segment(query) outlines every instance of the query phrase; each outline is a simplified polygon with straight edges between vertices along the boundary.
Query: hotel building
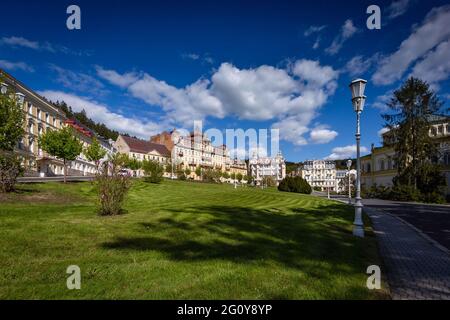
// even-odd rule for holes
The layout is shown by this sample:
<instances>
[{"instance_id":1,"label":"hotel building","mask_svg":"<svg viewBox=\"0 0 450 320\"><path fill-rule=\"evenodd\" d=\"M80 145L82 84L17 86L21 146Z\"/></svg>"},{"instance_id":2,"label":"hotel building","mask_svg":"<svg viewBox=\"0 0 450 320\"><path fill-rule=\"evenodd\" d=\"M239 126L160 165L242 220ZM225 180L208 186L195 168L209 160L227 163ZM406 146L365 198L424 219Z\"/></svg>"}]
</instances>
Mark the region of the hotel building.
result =
<instances>
[{"instance_id":1,"label":"hotel building","mask_svg":"<svg viewBox=\"0 0 450 320\"><path fill-rule=\"evenodd\" d=\"M89 145L94 134L91 130L88 134L86 128L82 128L73 120L68 120L65 114L61 110L27 87L22 83L4 71L0 70L0 74L1 82L0 87L2 94L10 93L15 95L18 103L22 106L25 118L25 135L17 144L15 151L22 160L22 164L25 169L24 176L55 176L64 174L64 166L62 160L49 155L38 147L38 138L48 130L58 130L67 125L74 127L80 139L85 147ZM86 160L84 155L80 155L75 161L71 161L67 166L68 170L68 175L90 175L94 173L95 169L95 164ZM112 152L111 145L99 138L100 142L108 152Z\"/></svg>"},{"instance_id":2,"label":"hotel building","mask_svg":"<svg viewBox=\"0 0 450 320\"><path fill-rule=\"evenodd\" d=\"M394 143L392 134L387 132L382 135L383 145L380 147L371 146L371 153L361 158L361 183L363 188L369 188L374 185L391 187L393 184L393 178L397 175L397 171L395 159L395 151L392 145ZM440 157L438 161L442 166L442 173L446 176L447 184L447 193L450 193L450 117L443 115L432 115L429 120L431 124L428 133L438 145Z\"/></svg>"},{"instance_id":3,"label":"hotel building","mask_svg":"<svg viewBox=\"0 0 450 320\"><path fill-rule=\"evenodd\" d=\"M275 157L259 157L255 154L252 159L249 160L249 169L250 173L254 180L255 185L259 186L262 185L263 179L267 177L273 178L277 185L278 185L281 180L285 178L286 174L286 167L284 159L280 151Z\"/></svg>"},{"instance_id":4,"label":"hotel building","mask_svg":"<svg viewBox=\"0 0 450 320\"><path fill-rule=\"evenodd\" d=\"M131 158L141 161L147 160L148 161L155 161L162 165L167 165L170 161L170 152L164 144L161 144L130 137L121 135L119 135L114 145L118 153L127 154ZM136 176L143 176L143 171L138 169L135 173Z\"/></svg>"},{"instance_id":5,"label":"hotel building","mask_svg":"<svg viewBox=\"0 0 450 320\"><path fill-rule=\"evenodd\" d=\"M302 178L306 180L312 188L320 189L322 191L337 191L336 166L335 162L330 160L306 160L301 169L301 174Z\"/></svg>"}]
</instances>

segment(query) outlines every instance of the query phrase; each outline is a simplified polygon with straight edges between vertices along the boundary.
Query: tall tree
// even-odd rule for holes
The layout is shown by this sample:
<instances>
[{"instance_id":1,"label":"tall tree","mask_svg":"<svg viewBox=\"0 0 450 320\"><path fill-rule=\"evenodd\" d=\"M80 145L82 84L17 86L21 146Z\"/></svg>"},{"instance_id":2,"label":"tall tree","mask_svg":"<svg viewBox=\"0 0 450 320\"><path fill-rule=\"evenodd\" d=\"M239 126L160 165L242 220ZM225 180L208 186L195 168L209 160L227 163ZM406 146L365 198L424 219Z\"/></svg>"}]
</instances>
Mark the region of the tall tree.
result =
<instances>
[{"instance_id":1,"label":"tall tree","mask_svg":"<svg viewBox=\"0 0 450 320\"><path fill-rule=\"evenodd\" d=\"M49 154L63 160L64 168L64 183L66 183L67 169L67 162L75 160L78 155L82 152L82 144L80 140L75 136L72 128L67 126L60 130L47 130L39 139L39 144L41 149L45 151Z\"/></svg>"},{"instance_id":2,"label":"tall tree","mask_svg":"<svg viewBox=\"0 0 450 320\"><path fill-rule=\"evenodd\" d=\"M417 189L418 183L420 179L421 168L428 164L438 156L438 149L429 134L430 122L431 116L437 113L443 105L433 90L432 91L427 83L417 78L411 77L403 84L401 88L395 91L388 105L390 112L382 115L393 138L391 142L393 144L396 154L396 164L398 172L395 181L401 184L405 184Z\"/></svg>"},{"instance_id":3,"label":"tall tree","mask_svg":"<svg viewBox=\"0 0 450 320\"><path fill-rule=\"evenodd\" d=\"M5 192L13 191L17 178L21 173L23 168L21 166L20 161L13 152L14 148L24 134L24 129L25 115L22 109L22 107L13 96L13 93L8 91L5 93L0 95L0 191Z\"/></svg>"},{"instance_id":4,"label":"tall tree","mask_svg":"<svg viewBox=\"0 0 450 320\"><path fill-rule=\"evenodd\" d=\"M85 155L88 160L94 162L96 166L96 170L98 173L100 159L103 159L106 154L106 150L104 149L96 138L94 138L91 144L83 150L84 155Z\"/></svg>"}]
</instances>

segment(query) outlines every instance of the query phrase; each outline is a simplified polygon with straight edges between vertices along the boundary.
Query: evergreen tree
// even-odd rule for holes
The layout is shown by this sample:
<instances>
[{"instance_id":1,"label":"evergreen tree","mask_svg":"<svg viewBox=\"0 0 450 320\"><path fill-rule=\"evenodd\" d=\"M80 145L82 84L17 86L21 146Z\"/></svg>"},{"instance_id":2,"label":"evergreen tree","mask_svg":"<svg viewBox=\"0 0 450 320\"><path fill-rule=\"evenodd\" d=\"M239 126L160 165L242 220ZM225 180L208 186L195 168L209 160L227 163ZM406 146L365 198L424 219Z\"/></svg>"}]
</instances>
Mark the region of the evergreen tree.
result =
<instances>
[{"instance_id":1,"label":"evergreen tree","mask_svg":"<svg viewBox=\"0 0 450 320\"><path fill-rule=\"evenodd\" d=\"M417 78L411 77L403 84L401 88L395 91L388 105L391 112L382 115L390 132L392 138L391 143L396 151L396 159L397 175L394 180L394 184L407 185L417 190L423 180L431 180L423 175L426 171L428 173L433 172L440 175L439 170L430 170L429 166L439 158L437 145L433 141L429 134L432 116L439 112L443 104L438 98L434 91L432 91L427 83ZM437 177L435 181L442 180Z\"/></svg>"}]
</instances>

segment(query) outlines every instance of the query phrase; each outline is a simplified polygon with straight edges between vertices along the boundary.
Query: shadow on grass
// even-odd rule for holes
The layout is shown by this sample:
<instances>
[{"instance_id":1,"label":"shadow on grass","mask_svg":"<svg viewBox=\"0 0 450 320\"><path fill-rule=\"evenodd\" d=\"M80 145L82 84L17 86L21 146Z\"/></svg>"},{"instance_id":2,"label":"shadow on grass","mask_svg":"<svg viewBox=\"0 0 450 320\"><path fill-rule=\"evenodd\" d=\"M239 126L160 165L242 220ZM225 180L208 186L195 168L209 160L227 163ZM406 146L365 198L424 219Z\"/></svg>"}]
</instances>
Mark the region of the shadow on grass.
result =
<instances>
[{"instance_id":1,"label":"shadow on grass","mask_svg":"<svg viewBox=\"0 0 450 320\"><path fill-rule=\"evenodd\" d=\"M119 250L158 251L175 261L191 261L220 260L261 265L274 262L290 268L300 269L317 278L325 278L336 272L341 273L364 273L367 261L363 246L367 239L358 241L352 236L350 226L351 222L348 208L339 204L329 204L314 209L300 208L289 209L292 213L284 214L274 213L269 210L258 209L245 207L209 206L185 208L181 211L175 210L169 211L170 217L151 222L140 223L139 236L133 237L118 237L114 241L102 244L104 248Z\"/></svg>"}]
</instances>

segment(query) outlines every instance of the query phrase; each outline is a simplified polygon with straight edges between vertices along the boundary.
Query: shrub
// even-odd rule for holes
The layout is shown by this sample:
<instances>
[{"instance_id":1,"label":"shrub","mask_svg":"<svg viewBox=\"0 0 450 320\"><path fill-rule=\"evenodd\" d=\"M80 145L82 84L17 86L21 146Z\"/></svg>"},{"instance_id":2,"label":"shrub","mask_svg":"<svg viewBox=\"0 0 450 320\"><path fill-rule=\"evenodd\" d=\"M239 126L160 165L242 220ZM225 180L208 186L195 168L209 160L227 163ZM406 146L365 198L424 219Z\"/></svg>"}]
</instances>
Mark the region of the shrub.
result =
<instances>
[{"instance_id":1,"label":"shrub","mask_svg":"<svg viewBox=\"0 0 450 320\"><path fill-rule=\"evenodd\" d=\"M421 195L420 199L421 201L429 203L444 204L448 201L447 200L442 193L438 191L434 191L434 192L423 194Z\"/></svg>"},{"instance_id":2,"label":"shrub","mask_svg":"<svg viewBox=\"0 0 450 320\"><path fill-rule=\"evenodd\" d=\"M279 191L290 192L309 194L313 191L311 187L306 180L298 176L295 177L287 177L282 180L279 185L278 188Z\"/></svg>"},{"instance_id":3,"label":"shrub","mask_svg":"<svg viewBox=\"0 0 450 320\"><path fill-rule=\"evenodd\" d=\"M275 187L276 185L276 181L273 177L269 176L264 176L266 177L263 177L262 181L262 185L266 187Z\"/></svg>"},{"instance_id":4,"label":"shrub","mask_svg":"<svg viewBox=\"0 0 450 320\"><path fill-rule=\"evenodd\" d=\"M148 160L150 161L143 161L142 166L142 168L144 171L145 176L144 181L152 183L159 183L163 180L164 168L164 167L157 162L152 160Z\"/></svg>"},{"instance_id":5,"label":"shrub","mask_svg":"<svg viewBox=\"0 0 450 320\"><path fill-rule=\"evenodd\" d=\"M420 192L413 187L413 186L398 184L391 188L390 192L387 193L387 197L383 194L381 194L380 199L382 195L384 197L381 199L387 199L399 201L419 201L420 199Z\"/></svg>"},{"instance_id":6,"label":"shrub","mask_svg":"<svg viewBox=\"0 0 450 320\"><path fill-rule=\"evenodd\" d=\"M21 175L24 171L19 159L11 152L0 152L0 192L9 192L14 191L16 182L17 182L17 177Z\"/></svg>"},{"instance_id":7,"label":"shrub","mask_svg":"<svg viewBox=\"0 0 450 320\"><path fill-rule=\"evenodd\" d=\"M120 162L120 157L113 156L110 160L104 162L96 175L95 182L98 194L99 207L98 211L99 215L117 215L123 213L122 205L131 186L131 177L128 175L120 174L120 170L123 166Z\"/></svg>"}]
</instances>

